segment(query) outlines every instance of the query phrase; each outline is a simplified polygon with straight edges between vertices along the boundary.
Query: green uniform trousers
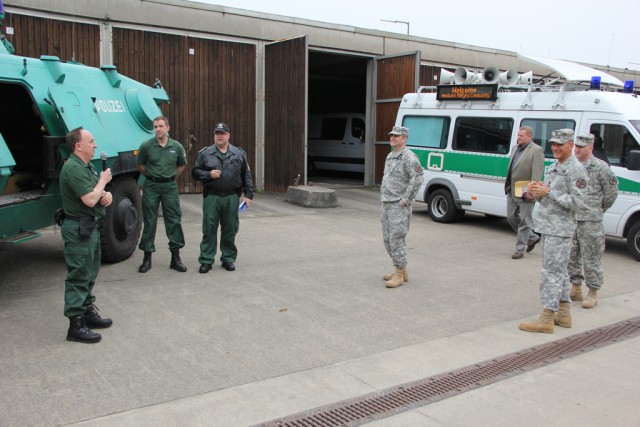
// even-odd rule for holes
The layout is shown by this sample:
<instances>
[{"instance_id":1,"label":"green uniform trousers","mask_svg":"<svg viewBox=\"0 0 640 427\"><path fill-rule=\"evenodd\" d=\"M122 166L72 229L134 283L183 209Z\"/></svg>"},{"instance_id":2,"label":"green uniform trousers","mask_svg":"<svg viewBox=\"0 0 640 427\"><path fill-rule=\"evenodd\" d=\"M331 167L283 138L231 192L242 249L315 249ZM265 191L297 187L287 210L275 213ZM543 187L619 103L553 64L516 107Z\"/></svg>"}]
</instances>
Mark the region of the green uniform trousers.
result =
<instances>
[{"instance_id":1,"label":"green uniform trousers","mask_svg":"<svg viewBox=\"0 0 640 427\"><path fill-rule=\"evenodd\" d=\"M86 307L94 303L96 299L92 292L101 264L100 232L97 224L90 237L85 240L80 240L78 236L79 221L66 219L61 228L61 232L64 243L64 255L68 273L65 282L65 297L64 316L69 317L84 315Z\"/></svg>"},{"instance_id":2,"label":"green uniform trousers","mask_svg":"<svg viewBox=\"0 0 640 427\"><path fill-rule=\"evenodd\" d=\"M146 180L143 189L142 202L143 218L144 226L141 239L139 245L139 249L148 252L155 252L156 249L154 244L157 226L159 204L161 204L166 234L169 241L169 247L170 251L183 248L185 244L184 234L181 225L181 213L179 195L176 181L164 183L156 183Z\"/></svg>"},{"instance_id":3,"label":"green uniform trousers","mask_svg":"<svg viewBox=\"0 0 640 427\"><path fill-rule=\"evenodd\" d=\"M221 228L220 242L221 262L236 262L237 250L235 243L235 237L239 229L239 220L238 216L239 196L234 194L225 196L207 195L203 200L203 221L202 228L203 238L200 245L200 251L199 262L202 264L213 264L216 253L218 224Z\"/></svg>"}]
</instances>

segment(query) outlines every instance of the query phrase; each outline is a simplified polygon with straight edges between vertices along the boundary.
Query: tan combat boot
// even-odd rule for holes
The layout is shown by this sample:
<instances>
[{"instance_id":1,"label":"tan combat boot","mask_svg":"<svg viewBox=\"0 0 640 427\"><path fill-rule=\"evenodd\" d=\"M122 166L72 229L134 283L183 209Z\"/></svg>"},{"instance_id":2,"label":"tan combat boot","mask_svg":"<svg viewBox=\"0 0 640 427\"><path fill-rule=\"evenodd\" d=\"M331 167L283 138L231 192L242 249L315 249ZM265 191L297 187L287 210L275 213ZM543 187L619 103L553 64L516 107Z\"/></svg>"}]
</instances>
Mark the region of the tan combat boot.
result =
<instances>
[{"instance_id":1,"label":"tan combat boot","mask_svg":"<svg viewBox=\"0 0 640 427\"><path fill-rule=\"evenodd\" d=\"M555 313L553 318L554 324L563 327L567 328L571 328L572 324L572 320L570 312L570 308L571 304L570 302L560 302L559 311Z\"/></svg>"},{"instance_id":2,"label":"tan combat boot","mask_svg":"<svg viewBox=\"0 0 640 427\"><path fill-rule=\"evenodd\" d=\"M589 289L588 294L586 298L583 302L582 304L582 308L588 308L586 309L594 308L597 304L597 290L593 289Z\"/></svg>"},{"instance_id":3,"label":"tan combat boot","mask_svg":"<svg viewBox=\"0 0 640 427\"><path fill-rule=\"evenodd\" d=\"M572 284L572 287L570 291L570 299L573 301L583 301L583 295L580 284Z\"/></svg>"},{"instance_id":4,"label":"tan combat boot","mask_svg":"<svg viewBox=\"0 0 640 427\"><path fill-rule=\"evenodd\" d=\"M386 287L389 288L393 288L401 286L404 282L403 278L404 274L403 273L404 269L402 268L396 268L395 272L394 273L391 277L386 283Z\"/></svg>"},{"instance_id":5,"label":"tan combat boot","mask_svg":"<svg viewBox=\"0 0 640 427\"><path fill-rule=\"evenodd\" d=\"M409 282L408 273L405 268L402 269L403 275L403 281L405 282ZM391 274L386 274L383 276L383 280L388 281L394 276L392 275L396 273L395 272Z\"/></svg>"},{"instance_id":6,"label":"tan combat boot","mask_svg":"<svg viewBox=\"0 0 640 427\"><path fill-rule=\"evenodd\" d=\"M519 324L519 329L524 331L533 332L553 333L554 327L554 312L549 309L544 309L543 313L541 314L539 318L531 322L527 322Z\"/></svg>"}]
</instances>

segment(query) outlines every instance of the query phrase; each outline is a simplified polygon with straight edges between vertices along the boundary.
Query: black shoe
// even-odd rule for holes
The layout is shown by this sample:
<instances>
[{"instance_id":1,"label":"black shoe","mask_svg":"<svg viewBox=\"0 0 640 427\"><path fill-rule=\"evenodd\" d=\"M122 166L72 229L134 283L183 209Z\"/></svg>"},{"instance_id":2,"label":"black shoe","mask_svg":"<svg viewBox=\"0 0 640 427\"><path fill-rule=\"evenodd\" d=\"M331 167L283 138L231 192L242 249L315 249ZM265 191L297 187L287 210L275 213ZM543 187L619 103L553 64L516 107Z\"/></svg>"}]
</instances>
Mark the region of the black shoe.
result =
<instances>
[{"instance_id":1,"label":"black shoe","mask_svg":"<svg viewBox=\"0 0 640 427\"><path fill-rule=\"evenodd\" d=\"M199 273L203 273L204 274L209 272L212 268L212 264L210 264L202 263L199 269Z\"/></svg>"},{"instance_id":2,"label":"black shoe","mask_svg":"<svg viewBox=\"0 0 640 427\"><path fill-rule=\"evenodd\" d=\"M235 267L234 263L230 262L223 262L222 265L223 268L228 271L235 271Z\"/></svg>"},{"instance_id":3,"label":"black shoe","mask_svg":"<svg viewBox=\"0 0 640 427\"><path fill-rule=\"evenodd\" d=\"M538 239L532 242L528 242L527 244L526 251L528 253L532 251L535 248L536 244L540 242L541 238L539 237Z\"/></svg>"},{"instance_id":4,"label":"black shoe","mask_svg":"<svg viewBox=\"0 0 640 427\"><path fill-rule=\"evenodd\" d=\"M67 341L72 341L84 343L95 343L101 341L101 335L90 330L86 325L83 316L78 316L69 318L70 324L67 337L66 336Z\"/></svg>"},{"instance_id":5,"label":"black shoe","mask_svg":"<svg viewBox=\"0 0 640 427\"><path fill-rule=\"evenodd\" d=\"M187 267L183 264L180 258L179 251L175 249L172 253L170 268L175 270L179 272L185 272L187 271Z\"/></svg>"},{"instance_id":6,"label":"black shoe","mask_svg":"<svg viewBox=\"0 0 640 427\"><path fill-rule=\"evenodd\" d=\"M141 273L145 273L149 271L151 269L152 265L151 259L152 253L150 252L145 252L143 261L139 268L139 272Z\"/></svg>"},{"instance_id":7,"label":"black shoe","mask_svg":"<svg viewBox=\"0 0 640 427\"><path fill-rule=\"evenodd\" d=\"M101 329L110 327L113 323L112 319L102 318L96 306L92 304L87 307L84 315L83 316L86 326L90 328Z\"/></svg>"}]
</instances>

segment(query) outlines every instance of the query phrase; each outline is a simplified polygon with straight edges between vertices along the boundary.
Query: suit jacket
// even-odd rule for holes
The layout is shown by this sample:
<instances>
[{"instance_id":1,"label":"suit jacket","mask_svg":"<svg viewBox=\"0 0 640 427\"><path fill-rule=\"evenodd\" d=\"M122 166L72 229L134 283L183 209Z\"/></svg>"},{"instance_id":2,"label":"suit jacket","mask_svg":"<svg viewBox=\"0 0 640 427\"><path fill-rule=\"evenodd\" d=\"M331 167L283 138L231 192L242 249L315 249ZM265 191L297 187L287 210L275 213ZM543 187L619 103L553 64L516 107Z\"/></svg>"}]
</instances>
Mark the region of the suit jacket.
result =
<instances>
[{"instance_id":1,"label":"suit jacket","mask_svg":"<svg viewBox=\"0 0 640 427\"><path fill-rule=\"evenodd\" d=\"M526 147L514 167L509 178L508 170L512 167L513 160L518 147L515 146L511 155L507 173L507 179L505 182L505 194L510 194L515 197L514 193L515 189L515 182L520 181L541 181L544 170L544 154L543 149L532 141Z\"/></svg>"}]
</instances>

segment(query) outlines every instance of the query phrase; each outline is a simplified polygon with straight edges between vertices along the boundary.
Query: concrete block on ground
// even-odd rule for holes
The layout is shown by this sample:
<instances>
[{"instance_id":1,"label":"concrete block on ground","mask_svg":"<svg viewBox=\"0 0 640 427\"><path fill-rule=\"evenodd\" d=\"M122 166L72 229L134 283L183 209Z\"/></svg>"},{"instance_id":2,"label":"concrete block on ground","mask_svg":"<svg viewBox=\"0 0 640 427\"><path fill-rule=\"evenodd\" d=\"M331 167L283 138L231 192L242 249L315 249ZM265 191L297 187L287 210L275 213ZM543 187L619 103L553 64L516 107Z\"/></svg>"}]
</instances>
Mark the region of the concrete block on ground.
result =
<instances>
[{"instance_id":1,"label":"concrete block on ground","mask_svg":"<svg viewBox=\"0 0 640 427\"><path fill-rule=\"evenodd\" d=\"M286 201L298 205L305 207L318 208L332 208L338 206L337 194L334 190L322 187L314 186L306 186L292 186L288 187Z\"/></svg>"}]
</instances>

